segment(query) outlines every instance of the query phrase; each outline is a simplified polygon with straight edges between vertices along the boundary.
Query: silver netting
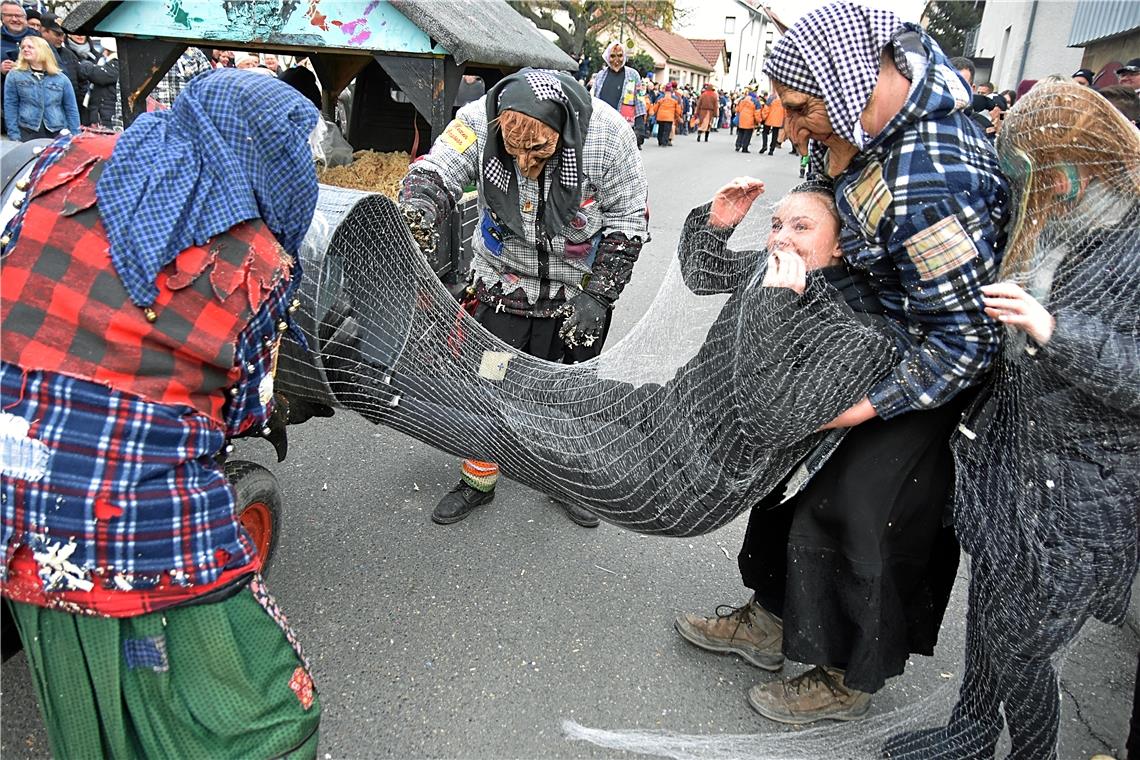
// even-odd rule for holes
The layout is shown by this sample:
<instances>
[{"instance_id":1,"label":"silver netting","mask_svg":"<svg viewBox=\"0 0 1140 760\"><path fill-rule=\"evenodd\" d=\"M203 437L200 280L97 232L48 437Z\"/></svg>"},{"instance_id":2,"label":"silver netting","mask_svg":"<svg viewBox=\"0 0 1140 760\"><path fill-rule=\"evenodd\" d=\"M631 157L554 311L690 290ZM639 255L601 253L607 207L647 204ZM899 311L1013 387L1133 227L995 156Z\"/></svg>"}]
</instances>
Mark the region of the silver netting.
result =
<instances>
[{"instance_id":1,"label":"silver netting","mask_svg":"<svg viewBox=\"0 0 1140 760\"><path fill-rule=\"evenodd\" d=\"M507 476L558 498L584 505L612 523L640 532L685 536L719 528L789 479L793 489L838 436L816 430L860 398L897 360L885 331L852 311L826 279L809 272L803 294L763 285L767 262L762 231L741 232L729 241L708 225L708 207L693 211L655 301L630 333L590 362L566 367L519 354L486 332L454 301L422 260L395 207L387 199L325 188L309 242L300 311L310 350L291 349L280 367L279 385L288 392L345 407L452 454L497 462ZM952 441L956 461L955 526L971 562L965 649L952 681L937 679L908 707L872 717L857 725L827 725L790 734L699 736L657 731L610 731L565 724L566 735L609 748L674 757L988 757L1007 747L1018 758L1056 758L1061 703L1058 675L1066 650L1088 619L1121 622L1136 569L1140 475L1140 323L1140 146L1135 129L1089 88L1051 82L1037 87L1008 114L997 146L1017 207L1001 278L1016 284L1051 316L1052 334L1044 341L1009 317L1001 357ZM992 316L1001 316L1003 292L994 292Z\"/></svg>"},{"instance_id":2,"label":"silver netting","mask_svg":"<svg viewBox=\"0 0 1140 760\"><path fill-rule=\"evenodd\" d=\"M687 536L721 527L773 489L824 436L814 431L859 399L894 362L893 344L881 331L860 322L823 279L810 275L804 295L761 286L765 260L757 243L735 252L707 228L707 209L693 214L687 239L671 266L653 309L629 335L592 361L568 367L515 352L476 323L442 286L417 249L396 206L385 197L322 187L317 216L303 252L305 272L297 316L308 336L309 352L290 346L278 370L278 386L291 395L343 406L455 455L498 463L507 476L562 500L584 505L609 521L640 532Z\"/></svg>"}]
</instances>

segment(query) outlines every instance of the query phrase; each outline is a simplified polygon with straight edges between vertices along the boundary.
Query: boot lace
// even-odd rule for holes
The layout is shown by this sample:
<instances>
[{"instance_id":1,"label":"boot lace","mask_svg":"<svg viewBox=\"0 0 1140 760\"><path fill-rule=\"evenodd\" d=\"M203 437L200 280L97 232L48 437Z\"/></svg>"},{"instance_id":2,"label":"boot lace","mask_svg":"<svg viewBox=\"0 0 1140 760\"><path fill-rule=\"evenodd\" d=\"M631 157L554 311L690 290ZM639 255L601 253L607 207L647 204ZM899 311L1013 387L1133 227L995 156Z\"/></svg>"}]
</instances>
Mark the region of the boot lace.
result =
<instances>
[{"instance_id":1,"label":"boot lace","mask_svg":"<svg viewBox=\"0 0 1140 760\"><path fill-rule=\"evenodd\" d=\"M788 692L793 692L797 695L814 690L820 685L824 686L837 698L848 696L848 692L824 667L816 666L802 674L787 681L786 688Z\"/></svg>"}]
</instances>

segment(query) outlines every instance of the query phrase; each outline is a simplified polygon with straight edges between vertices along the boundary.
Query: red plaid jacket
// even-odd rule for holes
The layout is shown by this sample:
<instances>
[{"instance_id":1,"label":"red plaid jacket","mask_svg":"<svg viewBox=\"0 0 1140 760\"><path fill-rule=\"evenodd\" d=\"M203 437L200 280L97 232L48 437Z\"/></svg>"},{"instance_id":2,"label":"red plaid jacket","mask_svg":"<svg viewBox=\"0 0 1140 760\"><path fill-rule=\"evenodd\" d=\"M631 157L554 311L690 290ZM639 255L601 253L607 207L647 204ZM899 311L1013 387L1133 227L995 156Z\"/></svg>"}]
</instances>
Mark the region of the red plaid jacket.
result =
<instances>
[{"instance_id":1,"label":"red plaid jacket","mask_svg":"<svg viewBox=\"0 0 1140 760\"><path fill-rule=\"evenodd\" d=\"M222 422L223 390L236 382L240 373L234 362L237 336L273 289L288 276L291 259L261 220L247 221L212 239L206 247L188 247L158 277L160 295L153 307L154 321L130 301L122 284L107 265L108 245L96 204L95 185L117 138L109 135L74 140L69 150L43 175L28 198L19 243L4 261L2 291L3 359L26 370L39 369L97 382L160 404L189 406L215 421Z\"/></svg>"}]
</instances>

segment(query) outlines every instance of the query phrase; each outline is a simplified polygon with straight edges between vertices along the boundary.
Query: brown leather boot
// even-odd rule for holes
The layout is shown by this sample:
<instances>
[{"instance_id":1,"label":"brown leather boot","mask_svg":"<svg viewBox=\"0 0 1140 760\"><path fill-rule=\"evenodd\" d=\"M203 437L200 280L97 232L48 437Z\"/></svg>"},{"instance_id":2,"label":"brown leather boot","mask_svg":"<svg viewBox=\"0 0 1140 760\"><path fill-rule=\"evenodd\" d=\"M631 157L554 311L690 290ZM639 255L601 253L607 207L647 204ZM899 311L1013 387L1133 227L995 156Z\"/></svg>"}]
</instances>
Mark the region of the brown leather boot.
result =
<instances>
[{"instance_id":1,"label":"brown leather boot","mask_svg":"<svg viewBox=\"0 0 1140 760\"><path fill-rule=\"evenodd\" d=\"M816 666L797 677L784 681L755 686L748 692L748 700L751 706L764 717L777 722L800 725L826 719L848 721L865 717L870 710L871 694L848 688L844 684L844 671L824 666Z\"/></svg>"},{"instance_id":2,"label":"brown leather boot","mask_svg":"<svg viewBox=\"0 0 1140 760\"><path fill-rule=\"evenodd\" d=\"M721 604L713 617L705 617L692 613L685 613L675 619L675 626L679 634L689 642L708 651L736 654L751 664L769 671L779 670L785 661L782 652L782 622L753 600L736 609Z\"/></svg>"}]
</instances>

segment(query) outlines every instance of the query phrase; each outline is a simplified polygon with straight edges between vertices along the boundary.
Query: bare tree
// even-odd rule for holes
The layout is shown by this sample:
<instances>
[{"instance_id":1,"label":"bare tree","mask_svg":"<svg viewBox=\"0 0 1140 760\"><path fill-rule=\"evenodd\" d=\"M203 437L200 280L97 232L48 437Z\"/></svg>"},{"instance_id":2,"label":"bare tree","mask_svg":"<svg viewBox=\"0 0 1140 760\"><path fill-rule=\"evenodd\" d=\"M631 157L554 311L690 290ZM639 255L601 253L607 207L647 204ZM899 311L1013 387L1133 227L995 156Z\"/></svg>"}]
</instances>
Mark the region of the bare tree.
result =
<instances>
[{"instance_id":1,"label":"bare tree","mask_svg":"<svg viewBox=\"0 0 1140 760\"><path fill-rule=\"evenodd\" d=\"M582 52L586 39L614 26L630 28L648 26L670 29L677 15L672 0L511 0L510 4L522 15L531 21L540 29L556 34L556 44L569 55L576 57Z\"/></svg>"}]
</instances>

